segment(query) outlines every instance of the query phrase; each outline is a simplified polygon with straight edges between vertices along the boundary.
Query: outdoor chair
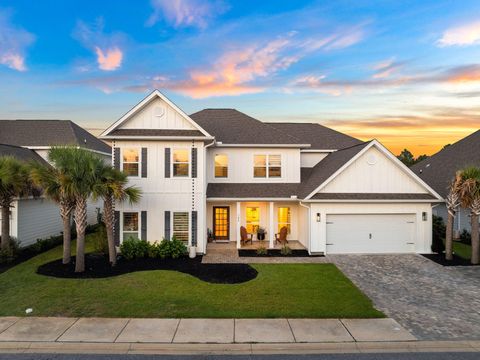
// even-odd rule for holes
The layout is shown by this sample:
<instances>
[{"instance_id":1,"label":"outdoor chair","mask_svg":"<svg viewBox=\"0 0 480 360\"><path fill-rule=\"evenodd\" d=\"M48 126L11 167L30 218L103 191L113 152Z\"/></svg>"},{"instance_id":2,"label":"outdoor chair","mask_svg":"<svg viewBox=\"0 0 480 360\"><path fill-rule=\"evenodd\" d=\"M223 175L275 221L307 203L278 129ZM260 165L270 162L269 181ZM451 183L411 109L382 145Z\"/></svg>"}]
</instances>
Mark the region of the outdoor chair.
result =
<instances>
[{"instance_id":1,"label":"outdoor chair","mask_svg":"<svg viewBox=\"0 0 480 360\"><path fill-rule=\"evenodd\" d=\"M285 244L288 243L287 236L288 231L287 227L283 226L280 230L280 232L276 234L275 235L275 243Z\"/></svg>"},{"instance_id":2,"label":"outdoor chair","mask_svg":"<svg viewBox=\"0 0 480 360\"><path fill-rule=\"evenodd\" d=\"M244 244L248 243L249 241L252 245L253 243L253 234L249 234L246 229L245 227L241 226L240 231L241 239L241 243Z\"/></svg>"}]
</instances>

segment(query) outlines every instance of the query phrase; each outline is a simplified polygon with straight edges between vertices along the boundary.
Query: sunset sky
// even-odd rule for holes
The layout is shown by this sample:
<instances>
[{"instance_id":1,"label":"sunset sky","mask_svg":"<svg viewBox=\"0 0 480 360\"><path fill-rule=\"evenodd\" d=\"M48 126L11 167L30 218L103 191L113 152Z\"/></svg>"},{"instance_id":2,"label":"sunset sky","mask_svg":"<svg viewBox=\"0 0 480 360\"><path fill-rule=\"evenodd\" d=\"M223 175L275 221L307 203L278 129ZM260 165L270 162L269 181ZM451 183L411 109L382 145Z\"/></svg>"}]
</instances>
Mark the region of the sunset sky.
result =
<instances>
[{"instance_id":1,"label":"sunset sky","mask_svg":"<svg viewBox=\"0 0 480 360\"><path fill-rule=\"evenodd\" d=\"M102 129L116 120L153 89L158 88L188 113L211 107L235 108L264 121L318 122L365 140L377 138L396 154L406 147L416 154L430 154L480 128L480 0L447 1L435 0L335 1L131 0L71 1L0 0L0 118L70 119L87 128Z\"/></svg>"}]
</instances>

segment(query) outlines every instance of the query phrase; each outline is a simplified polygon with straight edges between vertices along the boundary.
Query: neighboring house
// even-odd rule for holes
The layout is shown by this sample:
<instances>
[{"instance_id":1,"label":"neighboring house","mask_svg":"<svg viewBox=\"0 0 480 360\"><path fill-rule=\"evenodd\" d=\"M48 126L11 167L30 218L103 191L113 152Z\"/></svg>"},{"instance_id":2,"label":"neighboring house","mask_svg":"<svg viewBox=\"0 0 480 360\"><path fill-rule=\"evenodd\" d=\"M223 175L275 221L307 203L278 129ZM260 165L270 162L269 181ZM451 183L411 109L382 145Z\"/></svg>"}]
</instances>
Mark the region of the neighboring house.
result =
<instances>
[{"instance_id":1,"label":"neighboring house","mask_svg":"<svg viewBox=\"0 0 480 360\"><path fill-rule=\"evenodd\" d=\"M47 163L48 151L52 146L69 145L83 147L99 155L107 161L111 162L111 147L74 123L67 120L0 120L0 156L11 155L23 161L38 161ZM33 243L38 239L60 234L63 229L63 225L59 213L58 206L53 202L41 196L36 198L31 197L19 199L15 201L11 210L10 226L11 234L21 242L21 246L26 246ZM97 212L102 202L94 203L90 201L88 205L88 223L95 223L97 219Z\"/></svg>"},{"instance_id":2,"label":"neighboring house","mask_svg":"<svg viewBox=\"0 0 480 360\"><path fill-rule=\"evenodd\" d=\"M268 247L275 247L275 235L283 226L288 227L288 241L308 250L310 254L342 253L427 253L431 251L431 204L442 201L441 196L414 174L376 140L364 142L316 124L292 123L264 123L234 109L205 109L189 116L157 90L149 95L102 133L101 138L112 141L115 166L130 175L130 183L139 186L143 192L142 200L136 204L117 204L115 234L117 244L131 236L154 242L174 236L195 247L198 253L207 253L207 228L212 230L215 240L235 242L240 249L240 227L244 225L249 233L256 233L258 226L266 229Z\"/></svg>"},{"instance_id":3,"label":"neighboring house","mask_svg":"<svg viewBox=\"0 0 480 360\"><path fill-rule=\"evenodd\" d=\"M411 167L414 172L434 189L438 193L444 198L448 195L448 187L455 175L456 171L460 170L468 166L475 166L480 167L480 130L479 130L453 144L446 147L437 153ZM465 229L470 231L471 229L469 210L461 208L458 212L455 220L454 227L456 238ZM447 212L445 204L443 203L433 207L433 214L442 217L446 222L447 218Z\"/></svg>"}]
</instances>

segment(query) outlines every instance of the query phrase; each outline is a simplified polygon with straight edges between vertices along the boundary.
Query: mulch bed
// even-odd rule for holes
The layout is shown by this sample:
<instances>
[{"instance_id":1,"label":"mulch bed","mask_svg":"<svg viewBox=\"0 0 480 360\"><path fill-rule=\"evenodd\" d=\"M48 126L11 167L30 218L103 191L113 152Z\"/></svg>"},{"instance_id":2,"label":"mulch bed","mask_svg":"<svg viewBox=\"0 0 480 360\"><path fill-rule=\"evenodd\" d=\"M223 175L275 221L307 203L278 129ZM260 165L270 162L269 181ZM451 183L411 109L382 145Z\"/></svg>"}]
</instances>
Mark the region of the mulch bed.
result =
<instances>
[{"instance_id":1,"label":"mulch bed","mask_svg":"<svg viewBox=\"0 0 480 360\"><path fill-rule=\"evenodd\" d=\"M472 265L470 261L470 260L465 259L454 254L453 259L449 261L445 259L445 254L441 254L436 253L432 254L421 254L422 256L443 266L478 266L476 265Z\"/></svg>"},{"instance_id":2,"label":"mulch bed","mask_svg":"<svg viewBox=\"0 0 480 360\"><path fill-rule=\"evenodd\" d=\"M238 253L240 257L308 257L310 256L307 250L292 250L292 253L288 255L283 255L281 254L281 250L277 249L269 249L267 250L267 254L261 255L257 254L257 253L256 249L239 249Z\"/></svg>"},{"instance_id":3,"label":"mulch bed","mask_svg":"<svg viewBox=\"0 0 480 360\"><path fill-rule=\"evenodd\" d=\"M64 266L61 259L50 262L42 265L37 269L37 273L42 275L60 278L106 278L125 274L138 271L159 270L166 270L177 271L191 275L205 282L220 284L234 284L243 283L255 279L259 273L254 268L247 264L201 264L202 258L203 257L199 256L193 259L188 258L170 259L153 259L149 258L130 260L128 261L120 257L115 267L110 266L107 259L104 255L96 254L86 254L86 269L84 273L75 273L74 270L75 257L72 257L72 263Z\"/></svg>"}]
</instances>

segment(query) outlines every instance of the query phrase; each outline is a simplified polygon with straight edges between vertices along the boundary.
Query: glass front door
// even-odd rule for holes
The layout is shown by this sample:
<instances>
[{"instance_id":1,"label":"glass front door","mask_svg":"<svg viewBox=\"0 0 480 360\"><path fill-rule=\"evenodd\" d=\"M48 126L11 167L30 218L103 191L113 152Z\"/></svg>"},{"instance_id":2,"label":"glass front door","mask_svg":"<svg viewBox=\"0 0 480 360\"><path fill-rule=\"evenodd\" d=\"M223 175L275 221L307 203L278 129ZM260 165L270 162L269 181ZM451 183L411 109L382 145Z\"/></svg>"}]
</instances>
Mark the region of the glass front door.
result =
<instances>
[{"instance_id":1,"label":"glass front door","mask_svg":"<svg viewBox=\"0 0 480 360\"><path fill-rule=\"evenodd\" d=\"M213 214L214 218L213 227L213 232L215 240L229 240L229 206L223 207L213 207Z\"/></svg>"}]
</instances>

